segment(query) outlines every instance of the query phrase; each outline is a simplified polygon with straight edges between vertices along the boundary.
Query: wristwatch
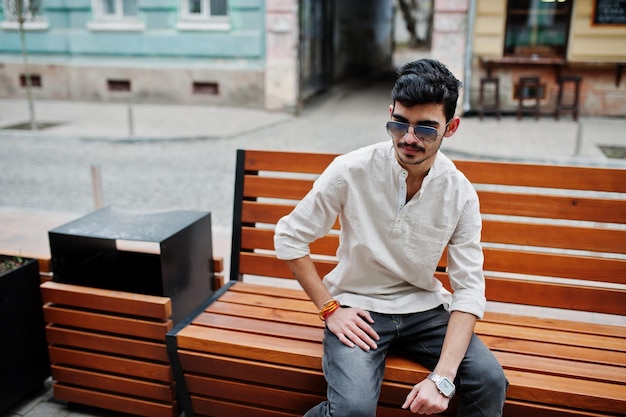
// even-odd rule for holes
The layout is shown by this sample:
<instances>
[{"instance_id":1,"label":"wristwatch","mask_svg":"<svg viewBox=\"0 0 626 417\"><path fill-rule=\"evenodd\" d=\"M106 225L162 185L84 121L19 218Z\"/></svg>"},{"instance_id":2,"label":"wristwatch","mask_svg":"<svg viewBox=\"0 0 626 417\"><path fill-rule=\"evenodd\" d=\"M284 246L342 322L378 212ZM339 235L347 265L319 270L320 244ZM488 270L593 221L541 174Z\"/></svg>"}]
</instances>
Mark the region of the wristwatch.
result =
<instances>
[{"instance_id":1,"label":"wristwatch","mask_svg":"<svg viewBox=\"0 0 626 417\"><path fill-rule=\"evenodd\" d=\"M438 389L440 393L450 399L452 398L455 393L456 389L454 384L448 378L434 373L430 373L427 378L434 382Z\"/></svg>"}]
</instances>

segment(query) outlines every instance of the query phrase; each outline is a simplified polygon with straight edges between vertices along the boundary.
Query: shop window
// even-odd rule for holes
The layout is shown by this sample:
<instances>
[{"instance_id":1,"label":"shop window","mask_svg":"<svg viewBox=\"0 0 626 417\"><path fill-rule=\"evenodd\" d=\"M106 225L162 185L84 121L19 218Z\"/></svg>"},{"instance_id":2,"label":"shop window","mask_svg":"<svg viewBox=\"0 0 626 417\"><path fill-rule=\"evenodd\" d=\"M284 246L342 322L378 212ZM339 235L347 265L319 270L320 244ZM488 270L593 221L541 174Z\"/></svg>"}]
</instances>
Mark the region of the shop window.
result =
<instances>
[{"instance_id":1,"label":"shop window","mask_svg":"<svg viewBox=\"0 0 626 417\"><path fill-rule=\"evenodd\" d=\"M92 10L93 20L88 23L88 28L92 30L141 30L145 29L145 24L141 21L139 13L138 0L92 0Z\"/></svg>"},{"instance_id":2,"label":"shop window","mask_svg":"<svg viewBox=\"0 0 626 417\"><path fill-rule=\"evenodd\" d=\"M567 45L573 0L508 0L505 44L504 55L537 58L566 58Z\"/></svg>"},{"instance_id":3,"label":"shop window","mask_svg":"<svg viewBox=\"0 0 626 417\"><path fill-rule=\"evenodd\" d=\"M228 15L228 4L227 0L180 0L180 19L178 23L177 28L181 30L230 30L230 21Z\"/></svg>"}]
</instances>

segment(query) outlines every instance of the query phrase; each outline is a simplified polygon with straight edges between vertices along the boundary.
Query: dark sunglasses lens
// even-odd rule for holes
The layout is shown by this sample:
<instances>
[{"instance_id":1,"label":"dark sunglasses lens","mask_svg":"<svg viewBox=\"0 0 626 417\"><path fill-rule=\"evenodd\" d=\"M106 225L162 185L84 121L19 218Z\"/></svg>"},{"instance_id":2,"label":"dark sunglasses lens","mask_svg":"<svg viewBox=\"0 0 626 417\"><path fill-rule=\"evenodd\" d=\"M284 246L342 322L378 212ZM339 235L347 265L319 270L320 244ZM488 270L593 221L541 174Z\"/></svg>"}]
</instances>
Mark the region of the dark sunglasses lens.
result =
<instances>
[{"instance_id":1,"label":"dark sunglasses lens","mask_svg":"<svg viewBox=\"0 0 626 417\"><path fill-rule=\"evenodd\" d=\"M416 137L425 142L432 142L437 139L438 133L436 129L432 127L428 126L423 126L417 125L419 126L415 126L414 131Z\"/></svg>"},{"instance_id":2,"label":"dark sunglasses lens","mask_svg":"<svg viewBox=\"0 0 626 417\"><path fill-rule=\"evenodd\" d=\"M391 121L387 122L387 126L386 126L388 134L393 137L396 138L400 138L404 136L408 131L409 127L409 125L404 123Z\"/></svg>"}]
</instances>

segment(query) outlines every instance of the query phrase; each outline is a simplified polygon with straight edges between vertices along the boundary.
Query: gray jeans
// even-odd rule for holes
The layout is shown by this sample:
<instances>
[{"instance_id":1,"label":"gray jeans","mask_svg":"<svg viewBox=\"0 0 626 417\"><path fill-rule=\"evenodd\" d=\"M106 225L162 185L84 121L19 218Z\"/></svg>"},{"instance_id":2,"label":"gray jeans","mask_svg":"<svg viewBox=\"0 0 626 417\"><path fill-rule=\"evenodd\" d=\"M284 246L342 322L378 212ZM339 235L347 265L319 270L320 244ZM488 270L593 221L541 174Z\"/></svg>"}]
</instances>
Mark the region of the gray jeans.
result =
<instances>
[{"instance_id":1,"label":"gray jeans","mask_svg":"<svg viewBox=\"0 0 626 417\"><path fill-rule=\"evenodd\" d=\"M333 333L326 329L324 339L323 371L328 384L327 400L308 411L304 417L372 417L376 415L376 410L385 368L385 360L388 350L400 351L432 371L438 362L450 314L442 306L435 309L421 313L402 315L390 315L371 313L375 322L372 326L380 337L377 349L366 352L357 347L350 348L341 343ZM455 382L459 399L458 416L469 417L492 417L501 416L508 382L499 363L487 347L474 335L459 369Z\"/></svg>"}]
</instances>

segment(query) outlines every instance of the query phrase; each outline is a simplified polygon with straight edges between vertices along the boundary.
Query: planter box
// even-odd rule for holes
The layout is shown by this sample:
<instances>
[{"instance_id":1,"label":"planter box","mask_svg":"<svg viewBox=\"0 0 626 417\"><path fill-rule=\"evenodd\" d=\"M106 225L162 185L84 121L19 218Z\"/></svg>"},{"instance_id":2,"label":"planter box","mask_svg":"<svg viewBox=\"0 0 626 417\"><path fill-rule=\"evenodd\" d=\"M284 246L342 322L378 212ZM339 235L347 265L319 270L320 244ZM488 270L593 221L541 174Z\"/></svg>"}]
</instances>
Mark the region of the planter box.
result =
<instances>
[{"instance_id":1,"label":"planter box","mask_svg":"<svg viewBox=\"0 0 626 417\"><path fill-rule=\"evenodd\" d=\"M18 402L34 390L40 388L50 374L50 366L46 341L42 302L40 292L40 278L37 260L30 259L23 265L5 273L0 273L0 333L2 340L0 344L0 414Z\"/></svg>"}]
</instances>

